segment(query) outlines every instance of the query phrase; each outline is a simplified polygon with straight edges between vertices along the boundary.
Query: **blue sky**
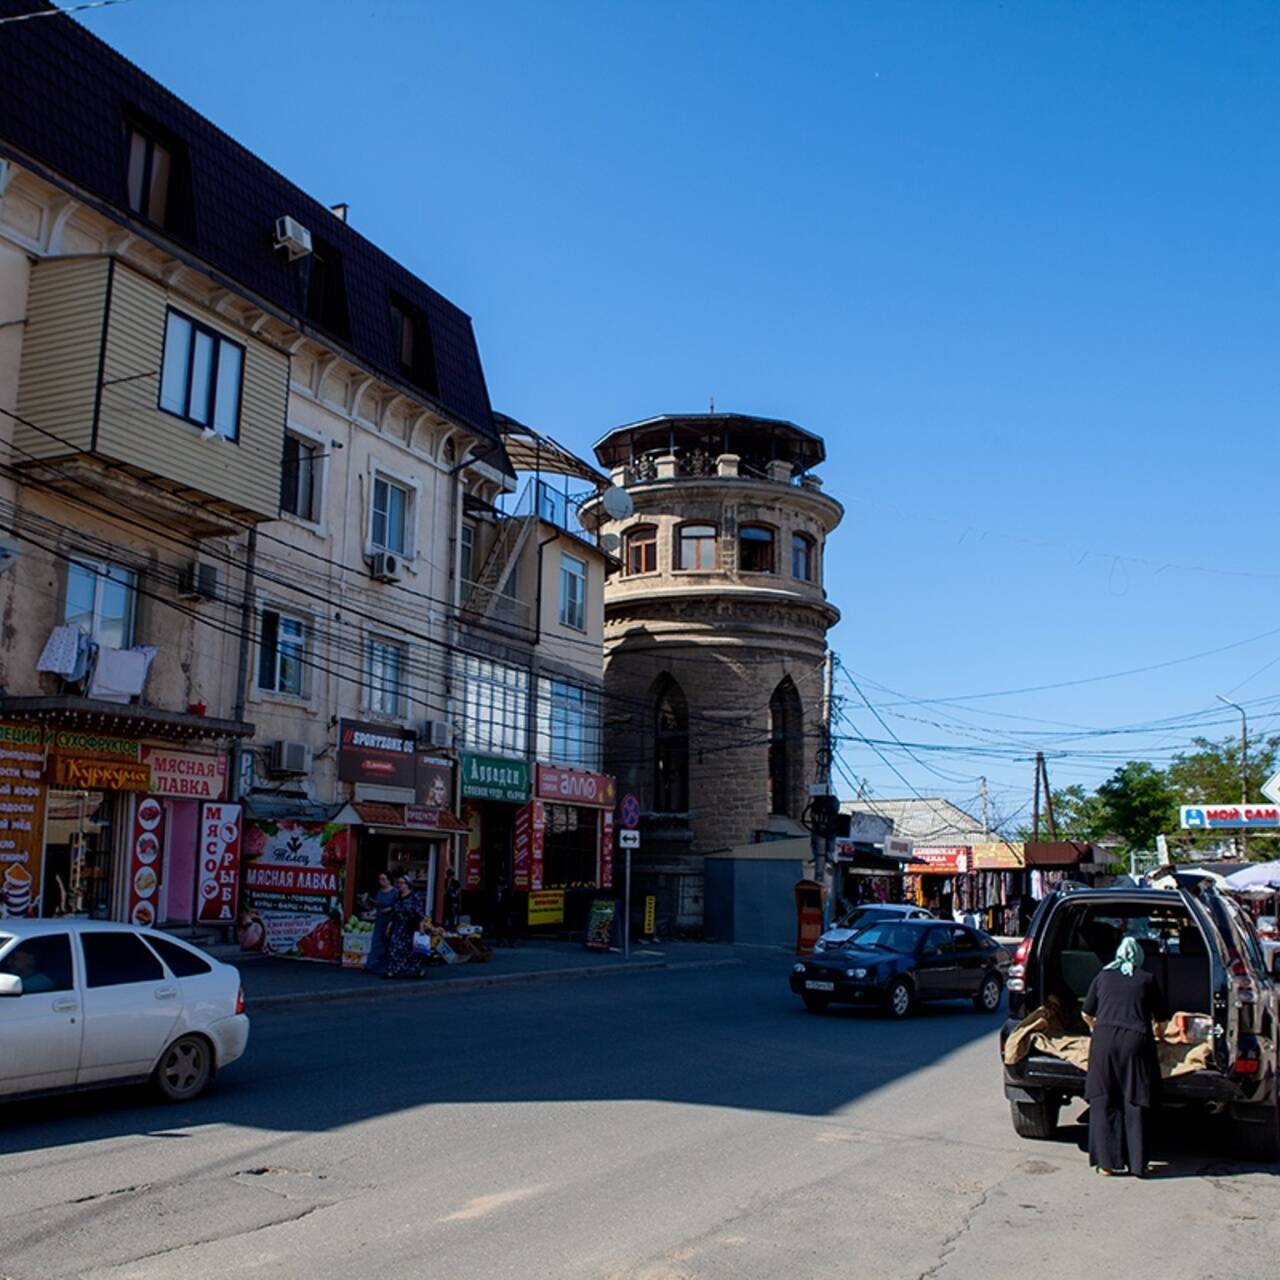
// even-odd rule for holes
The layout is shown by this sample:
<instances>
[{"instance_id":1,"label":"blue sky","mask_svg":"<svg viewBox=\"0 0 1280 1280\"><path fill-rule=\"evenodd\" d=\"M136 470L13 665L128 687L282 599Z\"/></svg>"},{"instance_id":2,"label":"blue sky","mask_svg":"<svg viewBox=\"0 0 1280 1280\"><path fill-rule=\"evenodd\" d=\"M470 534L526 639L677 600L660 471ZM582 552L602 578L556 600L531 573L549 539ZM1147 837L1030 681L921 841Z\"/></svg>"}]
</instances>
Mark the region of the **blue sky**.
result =
<instances>
[{"instance_id":1,"label":"blue sky","mask_svg":"<svg viewBox=\"0 0 1280 1280\"><path fill-rule=\"evenodd\" d=\"M949 745L946 754L883 748L906 782L863 743L848 745L844 762L879 795L941 794L968 801L986 773L999 813L1015 813L1030 797L1029 749L1061 747L1054 721L1097 729L1203 711L1234 687L1260 730L1280 730L1280 659L1280 634L1145 674L945 706L904 704L879 685L928 700L1066 682L1183 658L1280 629L1271 493L1277 398L1280 7L1270 3L911 3L391 3L386 0L134 0L83 16L84 23L319 198L350 203L352 223L473 315L495 405L582 450L612 425L664 412L717 408L787 417L827 438L826 488L848 507L829 560L828 591L845 615L832 643L900 739ZM1116 762L1102 752L1167 755L1191 735L1181 728L1076 742L1089 756L1050 762L1054 783L1099 781ZM890 738L843 681L846 714L861 735ZM1218 706L1209 728L1226 735L1238 721ZM989 757L957 754L978 740L999 749Z\"/></svg>"}]
</instances>

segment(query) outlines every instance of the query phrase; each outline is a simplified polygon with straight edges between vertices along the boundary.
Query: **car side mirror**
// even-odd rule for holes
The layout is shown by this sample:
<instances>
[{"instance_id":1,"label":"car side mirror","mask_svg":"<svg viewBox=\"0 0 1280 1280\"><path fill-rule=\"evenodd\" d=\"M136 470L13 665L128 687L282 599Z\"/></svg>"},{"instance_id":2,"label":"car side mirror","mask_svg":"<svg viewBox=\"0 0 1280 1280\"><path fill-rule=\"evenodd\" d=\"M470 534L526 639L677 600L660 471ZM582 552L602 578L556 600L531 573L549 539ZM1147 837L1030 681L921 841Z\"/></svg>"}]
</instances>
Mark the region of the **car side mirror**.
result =
<instances>
[{"instance_id":1,"label":"car side mirror","mask_svg":"<svg viewBox=\"0 0 1280 1280\"><path fill-rule=\"evenodd\" d=\"M17 997L23 995L23 985L22 980L19 976L10 974L0 974L0 997Z\"/></svg>"}]
</instances>

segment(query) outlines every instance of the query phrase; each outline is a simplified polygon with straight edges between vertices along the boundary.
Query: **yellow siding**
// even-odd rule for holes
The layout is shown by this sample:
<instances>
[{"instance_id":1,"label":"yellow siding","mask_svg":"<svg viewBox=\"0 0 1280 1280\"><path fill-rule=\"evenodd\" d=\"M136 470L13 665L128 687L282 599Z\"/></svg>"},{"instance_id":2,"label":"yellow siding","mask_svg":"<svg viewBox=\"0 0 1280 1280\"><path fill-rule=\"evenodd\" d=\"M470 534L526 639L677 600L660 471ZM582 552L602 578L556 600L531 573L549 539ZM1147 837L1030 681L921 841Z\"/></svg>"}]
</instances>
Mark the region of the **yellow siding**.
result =
<instances>
[{"instance_id":1,"label":"yellow siding","mask_svg":"<svg viewBox=\"0 0 1280 1280\"><path fill-rule=\"evenodd\" d=\"M278 514L280 472L288 381L288 358L182 299L168 297L162 287L117 264L112 292L104 380L133 379L104 387L99 415L97 451L204 494L228 501L269 518ZM203 440L200 429L158 409L166 313L169 304L245 347L239 441Z\"/></svg>"},{"instance_id":2,"label":"yellow siding","mask_svg":"<svg viewBox=\"0 0 1280 1280\"><path fill-rule=\"evenodd\" d=\"M34 426L16 425L14 439L17 459L65 456L90 449L109 267L106 258L47 260L32 267L19 378L17 413Z\"/></svg>"}]
</instances>

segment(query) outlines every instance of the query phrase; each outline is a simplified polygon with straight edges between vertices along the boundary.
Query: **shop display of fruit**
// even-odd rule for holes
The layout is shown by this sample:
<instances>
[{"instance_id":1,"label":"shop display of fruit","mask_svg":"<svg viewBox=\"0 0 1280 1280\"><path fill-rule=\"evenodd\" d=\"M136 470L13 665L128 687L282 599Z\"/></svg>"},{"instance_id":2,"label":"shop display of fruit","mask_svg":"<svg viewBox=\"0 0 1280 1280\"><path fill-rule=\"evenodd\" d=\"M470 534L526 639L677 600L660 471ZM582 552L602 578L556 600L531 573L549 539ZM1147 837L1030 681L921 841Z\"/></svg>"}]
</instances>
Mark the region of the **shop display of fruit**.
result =
<instances>
[{"instance_id":1,"label":"shop display of fruit","mask_svg":"<svg viewBox=\"0 0 1280 1280\"><path fill-rule=\"evenodd\" d=\"M361 919L356 915L352 915L344 927L346 932L353 933L372 933L374 930L374 924L370 921L365 921Z\"/></svg>"}]
</instances>

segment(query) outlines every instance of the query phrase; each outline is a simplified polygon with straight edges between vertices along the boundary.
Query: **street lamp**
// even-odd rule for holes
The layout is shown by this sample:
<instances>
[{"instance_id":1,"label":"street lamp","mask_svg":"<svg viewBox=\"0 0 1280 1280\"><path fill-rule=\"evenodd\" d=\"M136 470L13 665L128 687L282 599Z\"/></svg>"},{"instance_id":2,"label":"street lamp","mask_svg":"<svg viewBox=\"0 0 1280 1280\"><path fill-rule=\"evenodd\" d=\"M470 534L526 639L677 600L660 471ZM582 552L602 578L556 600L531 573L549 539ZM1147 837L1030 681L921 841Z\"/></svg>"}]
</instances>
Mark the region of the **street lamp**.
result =
<instances>
[{"instance_id":1,"label":"street lamp","mask_svg":"<svg viewBox=\"0 0 1280 1280\"><path fill-rule=\"evenodd\" d=\"M1244 708L1221 694L1215 695L1218 700L1239 712L1241 719L1241 761L1240 766L1241 800L1242 809L1248 802L1248 775L1247 718ZM1241 846L1243 853L1247 860L1248 848L1248 828L1242 828Z\"/></svg>"}]
</instances>

